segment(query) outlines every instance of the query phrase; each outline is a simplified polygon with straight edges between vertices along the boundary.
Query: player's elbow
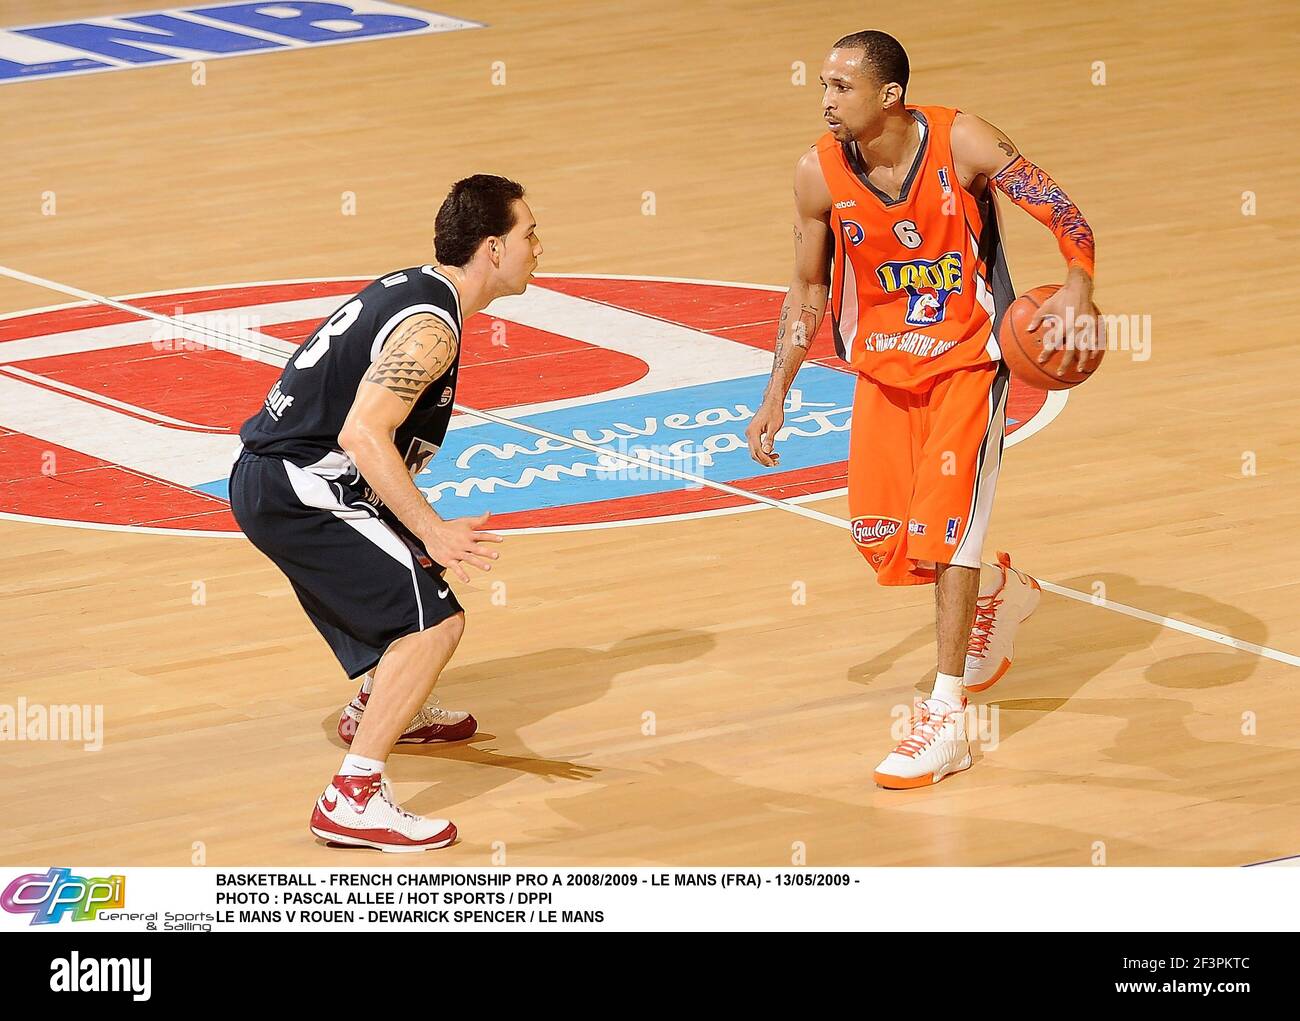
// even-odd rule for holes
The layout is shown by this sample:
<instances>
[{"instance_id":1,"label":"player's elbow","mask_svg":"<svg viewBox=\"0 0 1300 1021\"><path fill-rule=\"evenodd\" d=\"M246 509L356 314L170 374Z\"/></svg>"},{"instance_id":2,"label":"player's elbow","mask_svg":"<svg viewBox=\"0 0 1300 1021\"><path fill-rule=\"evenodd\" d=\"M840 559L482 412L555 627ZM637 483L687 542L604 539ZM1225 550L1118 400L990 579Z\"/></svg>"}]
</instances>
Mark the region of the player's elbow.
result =
<instances>
[{"instance_id":1,"label":"player's elbow","mask_svg":"<svg viewBox=\"0 0 1300 1021\"><path fill-rule=\"evenodd\" d=\"M824 311L829 292L829 276L814 268L797 267L793 278L790 289L800 304L813 307L820 313Z\"/></svg>"},{"instance_id":2,"label":"player's elbow","mask_svg":"<svg viewBox=\"0 0 1300 1021\"><path fill-rule=\"evenodd\" d=\"M372 430L362 422L349 419L339 433L338 442L341 449L364 474L363 464L369 460L369 456L374 447L375 438Z\"/></svg>"}]
</instances>

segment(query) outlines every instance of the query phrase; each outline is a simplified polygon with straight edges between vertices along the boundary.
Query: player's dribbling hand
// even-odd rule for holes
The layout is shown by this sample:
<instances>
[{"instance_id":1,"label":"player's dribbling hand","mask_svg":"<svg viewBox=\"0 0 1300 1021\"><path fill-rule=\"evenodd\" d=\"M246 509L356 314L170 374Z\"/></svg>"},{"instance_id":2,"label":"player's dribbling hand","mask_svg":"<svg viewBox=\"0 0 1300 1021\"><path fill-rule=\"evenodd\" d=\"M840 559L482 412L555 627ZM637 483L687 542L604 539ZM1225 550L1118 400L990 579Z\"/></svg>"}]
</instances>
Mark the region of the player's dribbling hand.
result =
<instances>
[{"instance_id":1,"label":"player's dribbling hand","mask_svg":"<svg viewBox=\"0 0 1300 1021\"><path fill-rule=\"evenodd\" d=\"M765 400L752 419L746 433L751 457L760 464L766 467L773 467L778 464L780 456L773 449L776 435L782 427L784 419L784 401L774 403Z\"/></svg>"},{"instance_id":2,"label":"player's dribbling hand","mask_svg":"<svg viewBox=\"0 0 1300 1021\"><path fill-rule=\"evenodd\" d=\"M433 559L467 583L471 580L463 565L468 564L486 572L491 570L491 561L499 558L499 552L486 548L482 543L503 543L503 536L481 530L490 517L487 512L478 517L445 520L422 538L427 552Z\"/></svg>"},{"instance_id":3,"label":"player's dribbling hand","mask_svg":"<svg viewBox=\"0 0 1300 1021\"><path fill-rule=\"evenodd\" d=\"M1027 332L1032 334L1041 328L1047 331L1043 339L1039 363L1045 363L1054 351L1064 349L1057 371L1057 376L1064 376L1073 366L1078 371L1085 371L1103 344L1102 326L1096 306L1092 302L1092 281L1084 272L1072 270L1061 288L1045 300L1027 326Z\"/></svg>"}]
</instances>

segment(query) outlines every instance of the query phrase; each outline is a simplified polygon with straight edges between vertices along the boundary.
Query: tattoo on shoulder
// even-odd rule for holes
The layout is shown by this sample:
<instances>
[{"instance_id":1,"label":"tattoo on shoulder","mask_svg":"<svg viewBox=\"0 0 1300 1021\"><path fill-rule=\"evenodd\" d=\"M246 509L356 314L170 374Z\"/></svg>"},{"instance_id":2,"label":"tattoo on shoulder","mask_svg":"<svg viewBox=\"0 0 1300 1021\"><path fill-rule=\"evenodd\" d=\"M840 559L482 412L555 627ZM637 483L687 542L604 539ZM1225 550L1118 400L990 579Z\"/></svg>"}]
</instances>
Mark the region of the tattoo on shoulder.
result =
<instances>
[{"instance_id":1,"label":"tattoo on shoulder","mask_svg":"<svg viewBox=\"0 0 1300 1021\"><path fill-rule=\"evenodd\" d=\"M413 405L428 386L444 374L454 361L457 351L457 342L450 329L438 321L421 317L402 323L386 343L380 355L371 366L365 377L366 381L382 386L394 394L408 406Z\"/></svg>"},{"instance_id":2,"label":"tattoo on shoulder","mask_svg":"<svg viewBox=\"0 0 1300 1021\"><path fill-rule=\"evenodd\" d=\"M998 141L998 146L1008 157L1012 157L1016 155L1016 150L1007 140L1003 139Z\"/></svg>"}]
</instances>

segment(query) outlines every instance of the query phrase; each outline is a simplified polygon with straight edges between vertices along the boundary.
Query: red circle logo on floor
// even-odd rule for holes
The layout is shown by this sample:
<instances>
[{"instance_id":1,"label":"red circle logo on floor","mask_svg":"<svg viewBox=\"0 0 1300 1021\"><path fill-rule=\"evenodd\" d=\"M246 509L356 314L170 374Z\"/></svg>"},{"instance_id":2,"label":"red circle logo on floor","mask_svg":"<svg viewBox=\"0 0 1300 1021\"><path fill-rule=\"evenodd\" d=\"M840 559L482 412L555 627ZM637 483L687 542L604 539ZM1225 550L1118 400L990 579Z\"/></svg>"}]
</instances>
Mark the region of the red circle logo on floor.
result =
<instances>
[{"instance_id":1,"label":"red circle logo on floor","mask_svg":"<svg viewBox=\"0 0 1300 1021\"><path fill-rule=\"evenodd\" d=\"M531 425L552 439L458 413L440 452L415 482L444 518L492 511L492 527L505 530L599 527L755 509L754 503L681 478L677 472L800 503L844 491L854 376L835 358L827 328L818 336L787 401L779 470L766 471L749 459L744 433L766 383L783 289L730 283L648 278L539 276L524 295L501 300L466 324L456 403ZM76 304L0 316L0 516L62 524L209 535L238 533L225 498L229 469L239 446L237 430L261 405L288 356L347 298L370 281L354 278L237 285L131 297L131 305L191 324L178 327L104 305ZM1053 418L1065 400L1011 380L1008 444L1028 436ZM564 442L567 437L635 458L635 463Z\"/></svg>"}]
</instances>

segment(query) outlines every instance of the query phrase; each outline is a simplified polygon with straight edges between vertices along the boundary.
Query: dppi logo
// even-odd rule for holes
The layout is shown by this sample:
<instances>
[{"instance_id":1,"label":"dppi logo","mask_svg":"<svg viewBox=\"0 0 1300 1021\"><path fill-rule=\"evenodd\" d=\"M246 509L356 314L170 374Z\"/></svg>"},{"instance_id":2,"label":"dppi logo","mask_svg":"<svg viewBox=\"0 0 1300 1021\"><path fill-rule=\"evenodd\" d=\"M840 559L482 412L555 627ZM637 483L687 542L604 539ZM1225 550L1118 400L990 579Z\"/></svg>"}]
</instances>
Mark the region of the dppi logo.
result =
<instances>
[{"instance_id":1,"label":"dppi logo","mask_svg":"<svg viewBox=\"0 0 1300 1021\"><path fill-rule=\"evenodd\" d=\"M125 875L94 878L74 877L67 868L52 868L45 874L24 874L11 881L0 896L0 907L12 914L32 914L30 925L57 923L70 910L74 921L94 920L100 910L123 908L125 903Z\"/></svg>"},{"instance_id":2,"label":"dppi logo","mask_svg":"<svg viewBox=\"0 0 1300 1021\"><path fill-rule=\"evenodd\" d=\"M866 547L874 546L894 536L901 527L901 521L893 518L877 516L855 517L852 522L852 533L854 540L859 546Z\"/></svg>"},{"instance_id":3,"label":"dppi logo","mask_svg":"<svg viewBox=\"0 0 1300 1021\"><path fill-rule=\"evenodd\" d=\"M909 325L932 325L944 320L946 303L949 295L962 291L962 260L960 252L950 252L936 260L915 260L888 262L879 266L877 272L882 288L888 292L903 290L908 294L908 308L905 320Z\"/></svg>"},{"instance_id":4,"label":"dppi logo","mask_svg":"<svg viewBox=\"0 0 1300 1021\"><path fill-rule=\"evenodd\" d=\"M414 478L426 498L444 518L492 512L494 530L590 528L755 509L751 502L703 488L657 470L669 468L785 499L811 500L844 493L854 376L834 355L828 326L818 336L786 402L779 471L762 470L749 457L745 432L766 384L783 288L648 278L542 276L522 295L501 300L466 324L457 397L466 406L641 459L642 466L456 413L441 450ZM80 304L0 316L0 484L0 516L92 527L220 536L239 534L226 499L229 470L239 446L237 429L262 403L297 346L369 280L352 278L239 285L132 297L134 305L219 332L229 342L105 306ZM1066 398L1012 382L1007 443L1031 434L1056 415Z\"/></svg>"}]
</instances>

